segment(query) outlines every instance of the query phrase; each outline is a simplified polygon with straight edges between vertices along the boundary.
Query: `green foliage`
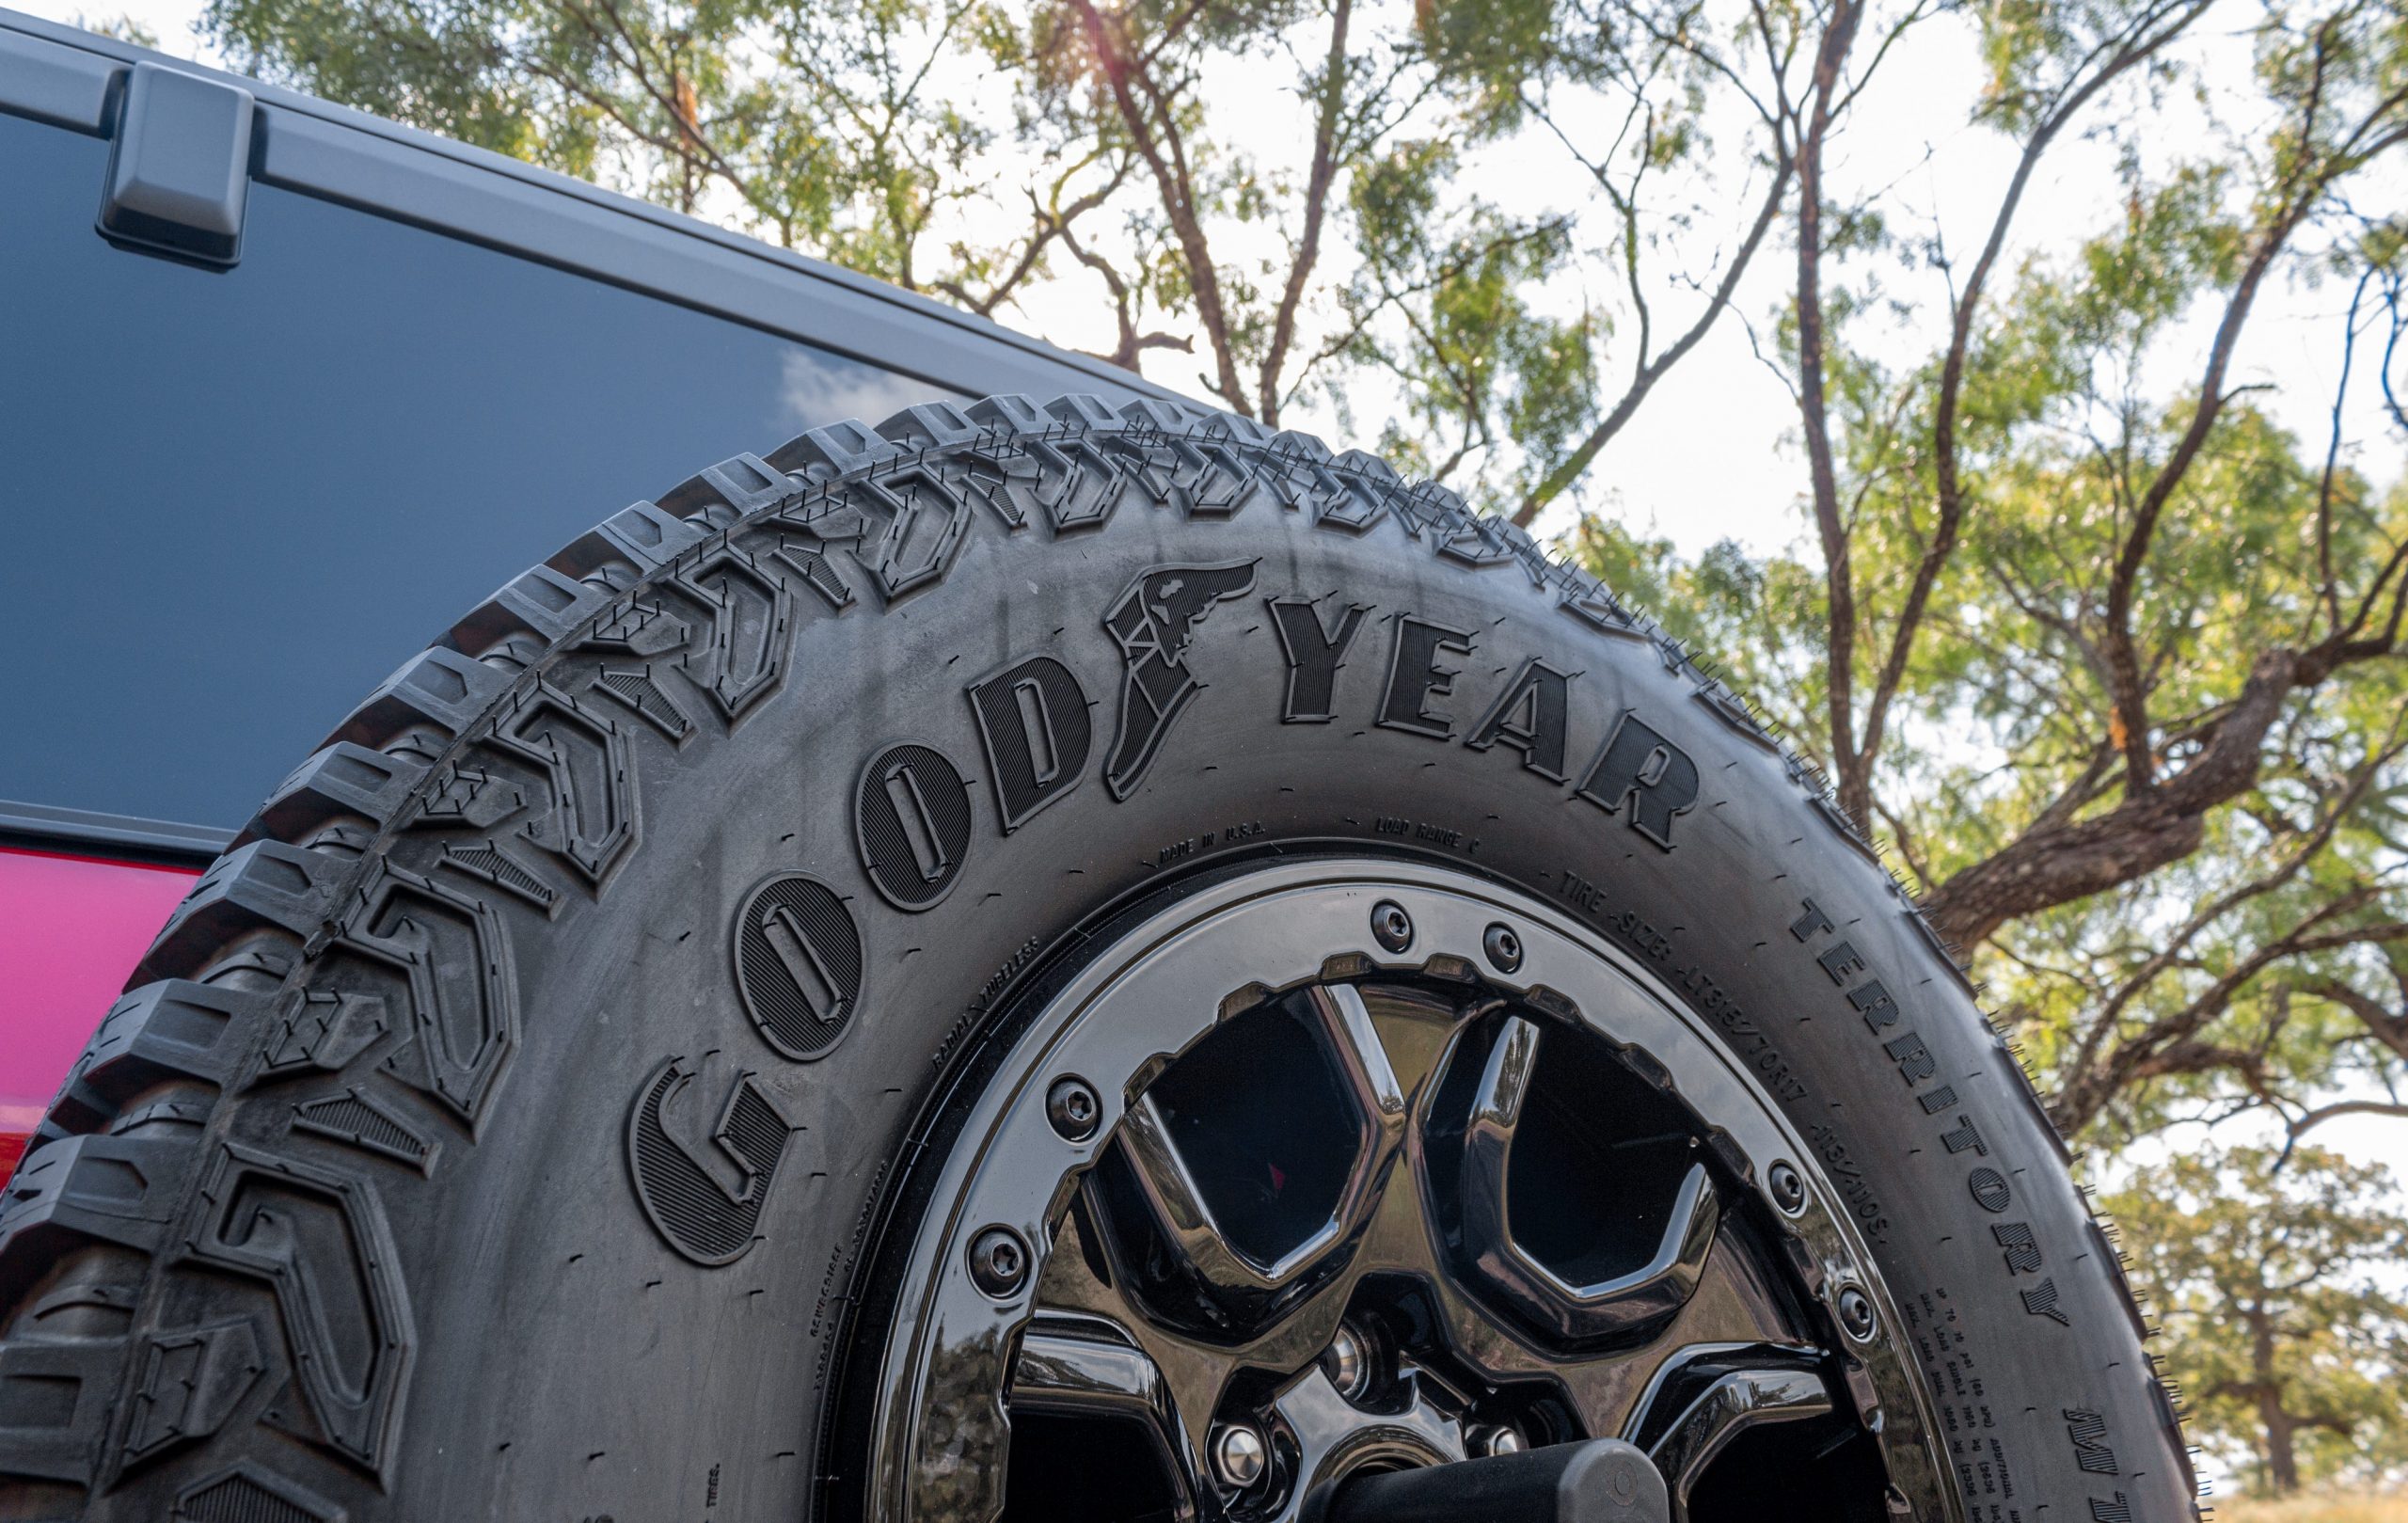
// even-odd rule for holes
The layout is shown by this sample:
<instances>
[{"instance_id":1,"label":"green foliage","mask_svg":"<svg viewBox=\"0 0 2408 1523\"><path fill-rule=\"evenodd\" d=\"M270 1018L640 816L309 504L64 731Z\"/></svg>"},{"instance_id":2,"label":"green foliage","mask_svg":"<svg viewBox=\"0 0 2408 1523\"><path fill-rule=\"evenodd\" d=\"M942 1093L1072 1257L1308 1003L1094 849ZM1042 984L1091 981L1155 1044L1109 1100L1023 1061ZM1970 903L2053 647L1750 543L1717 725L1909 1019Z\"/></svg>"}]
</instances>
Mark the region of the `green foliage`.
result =
<instances>
[{"instance_id":1,"label":"green foliage","mask_svg":"<svg viewBox=\"0 0 2408 1523\"><path fill-rule=\"evenodd\" d=\"M2257 140L2151 141L2147 123L2178 66L2138 46L2206 7L2014 3L1973 9L1991 84L1972 120L2036 156L2085 99L2116 149L2122 204L2099 206L2086 239L2001 262L1970 309L1956 306L1975 265L1952 259L1949 310L1910 300L1914 260L1948 256L1891 242L1877 199L1827 216L1821 357L1835 468L1830 511L1851 601L1841 636L1837 574L1821 541L1753 560L1724 545L1691 563L1592 523L1573 543L1601 575L1635 588L1681 637L1710 653L1837 779L1844 798L1968 949L2066 1125L2118 1142L2182 1118L2261 1107L2304 1129L2349 1107L2408 1112L2408 874L2399 814L2408 791L2408 669L2399 640L2408 484L2381 484L2353 469L2347 437L2296 438L2226 378L2219 348L2244 330L2250 293L2287 250L2353 283L2343 325L2366 350L2399 346L2401 220L2364 216L2348 200L2354 176L2408 140L2408 50L2398 17L2348 0L2318 11L2268 10L2258 36ZM2073 857L2075 844L2110 865L1995 915L1972 902L2003 862L2032 881ZM1775 312L1775 363L1800 388L1802 330L1794 307ZM2136 60L2120 81L2081 93L2120 47ZM1936 508L1953 494L1962 515L1941 543ZM1870 729L1868 692L1893 706Z\"/></svg>"},{"instance_id":2,"label":"green foliage","mask_svg":"<svg viewBox=\"0 0 2408 1523\"><path fill-rule=\"evenodd\" d=\"M2161 1354L2189 1404L2191 1432L2241 1467L2254 1493L2282 1493L2314 1482L2374 1483L2397 1480L2408 1462L2408 1408L2399 1397L2408 1374L2408 1309L2386 1276L2408 1251L2408 1226L2386 1171L2305 1146L2285 1158L2266 1149L2179 1153L2140 1172L2132 1187L2105 1200L2135 1247L2131 1275L2167 1333Z\"/></svg>"},{"instance_id":3,"label":"green foliage","mask_svg":"<svg viewBox=\"0 0 2408 1523\"><path fill-rule=\"evenodd\" d=\"M930 245L932 233L964 204L1008 205L971 170L993 143L994 129L954 98L979 51L1008 57L1013 28L980 0L212 0L205 24L244 68L372 112L691 211L713 212L762 235L914 288L955 286L975 306L971 288L997 280L1028 237ZM1042 159L1055 200L1087 165Z\"/></svg>"},{"instance_id":4,"label":"green foliage","mask_svg":"<svg viewBox=\"0 0 2408 1523\"><path fill-rule=\"evenodd\" d=\"M1441 204L1441 185L1453 170L1450 144L1423 140L1400 143L1356 174L1350 198L1362 261L1338 299L1352 320L1343 357L1395 378L1404 409L1384 430L1381 446L1404 470L1458 485L1477 505L1509 511L1537 477L1555 468L1593 416L1595 386L1592 314L1559 317L1537 309L1533 302L1566 255L1566 228L1560 222L1517 221L1477 200L1451 215ZM1478 457L1493 469L1458 482L1460 468ZM1509 443L1519 468L1496 469Z\"/></svg>"}]
</instances>

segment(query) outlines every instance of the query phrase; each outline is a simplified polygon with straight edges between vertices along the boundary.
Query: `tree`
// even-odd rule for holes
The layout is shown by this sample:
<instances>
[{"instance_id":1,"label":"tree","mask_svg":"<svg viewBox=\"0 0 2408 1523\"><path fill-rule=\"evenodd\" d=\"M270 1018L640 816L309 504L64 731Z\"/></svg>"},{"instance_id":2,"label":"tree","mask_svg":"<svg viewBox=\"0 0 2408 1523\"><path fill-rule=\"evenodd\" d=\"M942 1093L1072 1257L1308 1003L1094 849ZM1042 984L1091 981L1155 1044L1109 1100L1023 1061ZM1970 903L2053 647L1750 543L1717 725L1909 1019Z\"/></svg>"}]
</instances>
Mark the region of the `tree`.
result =
<instances>
[{"instance_id":1,"label":"tree","mask_svg":"<svg viewBox=\"0 0 2408 1523\"><path fill-rule=\"evenodd\" d=\"M2408 136L2408 36L2394 10L2353 1L2267 12L2256 34L2255 133L2223 154L2166 151L2156 104L2194 68L2176 54L2212 0L2118 0L2073 6L1991 5L1974 11L1992 79L1972 123L2015 146L1977 253L1960 267L1941 229L1905 240L1879 188L1850 200L1830 183L1815 99L1847 90L1819 81L1796 112L1795 274L1768 358L1797 399L1814 553L1758 562L1722 552L1691 565L1596 525L1583 540L1599 568L1654 592L1674 629L1720 653L1828 775L1844 811L1887 843L1941 934L1974 957L2040 1072L2065 1129L2147 1129L2183 1103L2273 1107L2299 1131L2353 1109L2406 1114L2396 1087L2408 1073L2408 889L2400 849L2408 500L2351 469L2343 395L2321 449L2306 451L2229 379L2259 295L2279 270L2337 278L2353 294L2337 328L2345 389L2361 343L2381 347L2380 381L2389 404L2401 330L2402 221L2360 214L2354 188L2394 186ZM2087 129L2118 144L2125 196L2079 247L2003 257L2043 156ZM2178 357L2193 379L2170 395L2143 383ZM1938 304L1914 293L1928 269L1943 286Z\"/></svg>"},{"instance_id":2,"label":"tree","mask_svg":"<svg viewBox=\"0 0 2408 1523\"><path fill-rule=\"evenodd\" d=\"M2398 1397L2408 1372L2408 1307L2382 1285L2376 1273L2408 1252L2408 1218L2392 1204L2389 1176L2315 1147L2301 1147L2284 1158L2270 1149L2243 1148L2226 1153L2182 1153L2141 1172L2132 1188L2108 1200L2136 1247L2131 1275L2166 1327L2165 1361L2191 1405L2191 1430L2212 1446L2248 1456L2247 1474L2258 1491L2286 1496L2310 1481L2334 1479L2368 1483L2394 1479L2408 1454L2408 1415Z\"/></svg>"},{"instance_id":3,"label":"tree","mask_svg":"<svg viewBox=\"0 0 2408 1523\"><path fill-rule=\"evenodd\" d=\"M979 71L1011 53L1011 29L977 0L211 0L204 24L242 67L360 108L567 172L610 182L683 211L713 214L761 235L987 315L1009 305L1069 230L1103 203L1130 171L1125 160L1093 146L1020 158L1002 181L990 173L1007 93L977 105Z\"/></svg>"}]
</instances>

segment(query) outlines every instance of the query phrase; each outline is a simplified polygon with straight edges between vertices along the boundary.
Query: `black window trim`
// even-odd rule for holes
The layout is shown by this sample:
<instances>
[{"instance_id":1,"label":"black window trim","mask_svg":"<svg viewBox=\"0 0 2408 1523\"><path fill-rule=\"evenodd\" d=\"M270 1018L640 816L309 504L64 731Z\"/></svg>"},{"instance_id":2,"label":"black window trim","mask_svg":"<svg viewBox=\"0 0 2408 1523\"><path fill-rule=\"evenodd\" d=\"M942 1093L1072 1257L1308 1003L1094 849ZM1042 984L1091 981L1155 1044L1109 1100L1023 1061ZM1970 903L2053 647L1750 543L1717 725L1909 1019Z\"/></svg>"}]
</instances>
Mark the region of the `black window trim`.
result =
<instances>
[{"instance_id":1,"label":"black window trim","mask_svg":"<svg viewBox=\"0 0 2408 1523\"><path fill-rule=\"evenodd\" d=\"M1075 354L890 285L536 167L241 76L0 8L0 111L96 137L111 137L123 79L136 62L151 62L250 89L258 103L252 180L429 230L756 328L960 393L1077 391L1084 385L1169 399L1179 394L1091 357ZM0 800L0 844L175 865L204 866L233 839L230 831Z\"/></svg>"},{"instance_id":2,"label":"black window trim","mask_svg":"<svg viewBox=\"0 0 2408 1523\"><path fill-rule=\"evenodd\" d=\"M97 812L0 800L0 847L176 867L202 868L225 851L234 838L233 831Z\"/></svg>"}]
</instances>

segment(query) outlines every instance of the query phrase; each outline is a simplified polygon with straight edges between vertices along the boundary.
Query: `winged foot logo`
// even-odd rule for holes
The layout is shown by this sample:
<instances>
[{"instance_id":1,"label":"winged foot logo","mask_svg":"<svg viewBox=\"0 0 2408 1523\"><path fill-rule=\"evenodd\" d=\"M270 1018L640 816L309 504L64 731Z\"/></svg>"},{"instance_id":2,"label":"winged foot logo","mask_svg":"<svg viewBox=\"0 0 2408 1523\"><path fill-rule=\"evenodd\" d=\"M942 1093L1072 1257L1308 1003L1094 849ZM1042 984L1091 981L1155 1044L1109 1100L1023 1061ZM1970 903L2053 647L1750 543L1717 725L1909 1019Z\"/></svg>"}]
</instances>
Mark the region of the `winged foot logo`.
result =
<instances>
[{"instance_id":1,"label":"winged foot logo","mask_svg":"<svg viewBox=\"0 0 2408 1523\"><path fill-rule=\"evenodd\" d=\"M1201 686L1184 661L1195 633L1217 604L1244 595L1255 584L1257 561L1249 560L1211 565L1157 567L1139 574L1101 621L1119 647L1126 666L1118 726L1103 774L1114 799L1125 800L1136 789L1177 716Z\"/></svg>"}]
</instances>

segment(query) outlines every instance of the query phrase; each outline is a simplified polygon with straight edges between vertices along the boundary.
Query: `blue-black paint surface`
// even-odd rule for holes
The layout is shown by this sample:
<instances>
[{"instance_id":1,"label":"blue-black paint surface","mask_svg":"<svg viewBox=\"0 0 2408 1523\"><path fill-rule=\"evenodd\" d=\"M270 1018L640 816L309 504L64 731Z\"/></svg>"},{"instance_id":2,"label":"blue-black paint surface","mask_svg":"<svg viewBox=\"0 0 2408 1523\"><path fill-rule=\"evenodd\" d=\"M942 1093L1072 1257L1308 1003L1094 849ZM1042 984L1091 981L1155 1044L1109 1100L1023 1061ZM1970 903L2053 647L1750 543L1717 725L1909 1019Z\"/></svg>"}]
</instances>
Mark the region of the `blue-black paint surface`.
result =
<instances>
[{"instance_id":1,"label":"blue-black paint surface","mask_svg":"<svg viewBox=\"0 0 2408 1523\"><path fill-rule=\"evenodd\" d=\"M486 594L612 512L738 452L765 453L803 428L848 416L875 420L943 393L850 358L369 214L255 183L238 267L211 272L111 247L93 229L109 157L106 142L0 115L0 799L233 828L374 684Z\"/></svg>"}]
</instances>

